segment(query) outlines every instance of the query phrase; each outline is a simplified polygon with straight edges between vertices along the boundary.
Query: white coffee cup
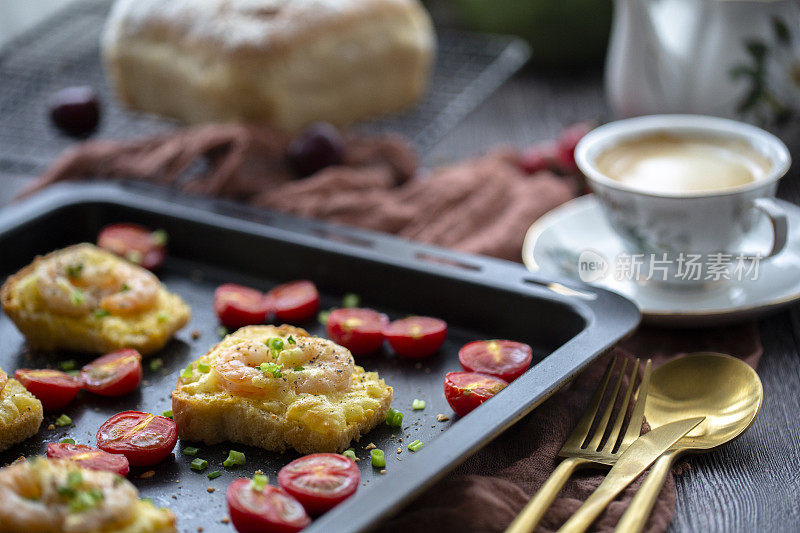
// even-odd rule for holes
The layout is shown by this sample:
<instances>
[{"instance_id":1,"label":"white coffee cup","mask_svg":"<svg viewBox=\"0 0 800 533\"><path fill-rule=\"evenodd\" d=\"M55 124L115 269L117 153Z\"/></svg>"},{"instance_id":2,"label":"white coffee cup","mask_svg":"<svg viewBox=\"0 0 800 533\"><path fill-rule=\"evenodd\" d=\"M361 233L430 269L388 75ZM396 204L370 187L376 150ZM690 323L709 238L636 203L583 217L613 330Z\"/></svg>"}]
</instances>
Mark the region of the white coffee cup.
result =
<instances>
[{"instance_id":1,"label":"white coffee cup","mask_svg":"<svg viewBox=\"0 0 800 533\"><path fill-rule=\"evenodd\" d=\"M728 119L696 115L651 115L608 123L593 130L578 143L575 154L577 164L595 193L611 226L619 235L630 252L663 258L673 263L688 254L706 257L722 254L743 254L768 259L780 253L786 243L788 229L786 216L781 207L774 199L779 179L785 175L791 164L788 148L777 137L757 127ZM742 143L770 164L763 174L744 184L715 189L670 191L633 185L605 174L598 167L598 157L616 147L658 134L680 139L705 138ZM745 238L753 231L759 216L767 216L773 228L772 241L766 255L742 248ZM675 271L662 281L677 283L694 283L703 279L687 279Z\"/></svg>"}]
</instances>

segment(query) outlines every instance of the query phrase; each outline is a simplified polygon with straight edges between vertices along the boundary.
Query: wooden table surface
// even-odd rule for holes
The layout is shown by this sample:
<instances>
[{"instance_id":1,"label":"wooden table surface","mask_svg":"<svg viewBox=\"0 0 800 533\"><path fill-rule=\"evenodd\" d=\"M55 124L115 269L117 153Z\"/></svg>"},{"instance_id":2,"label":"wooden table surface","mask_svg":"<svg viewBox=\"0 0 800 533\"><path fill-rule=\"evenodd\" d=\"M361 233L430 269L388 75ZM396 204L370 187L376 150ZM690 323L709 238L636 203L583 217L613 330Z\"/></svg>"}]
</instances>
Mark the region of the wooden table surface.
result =
<instances>
[{"instance_id":1,"label":"wooden table surface","mask_svg":"<svg viewBox=\"0 0 800 533\"><path fill-rule=\"evenodd\" d=\"M681 532L800 531L800 360L797 355L800 338L800 315L796 306L790 310L761 319L760 326L765 352L758 370L764 385L765 399L761 414L751 429L739 439L715 452L690 458L691 469L679 477L677 510L669 531ZM554 137L564 125L592 117L608 118L602 91L602 73L598 68L560 74L537 72L529 69L520 73L493 95L440 142L427 159L432 164L467 157L499 143L525 144ZM0 174L0 205L5 204L29 177ZM797 203L800 197L800 177L796 171L782 185L780 195Z\"/></svg>"}]
</instances>

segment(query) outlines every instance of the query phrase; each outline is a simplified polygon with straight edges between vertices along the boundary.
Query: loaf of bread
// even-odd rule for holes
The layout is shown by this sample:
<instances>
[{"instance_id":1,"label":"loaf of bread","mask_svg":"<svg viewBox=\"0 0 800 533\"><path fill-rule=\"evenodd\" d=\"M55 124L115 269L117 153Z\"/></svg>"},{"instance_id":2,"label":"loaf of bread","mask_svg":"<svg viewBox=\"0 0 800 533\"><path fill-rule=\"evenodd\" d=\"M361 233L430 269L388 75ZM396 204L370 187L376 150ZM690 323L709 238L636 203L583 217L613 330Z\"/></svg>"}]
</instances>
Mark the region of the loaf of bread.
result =
<instances>
[{"instance_id":1,"label":"loaf of bread","mask_svg":"<svg viewBox=\"0 0 800 533\"><path fill-rule=\"evenodd\" d=\"M292 133L317 120L341 125L402 109L419 99L426 86L436 43L430 18L417 0L119 0L113 6L104 32L102 46L107 72L120 99L131 108L173 117L188 123L240 121L267 122Z\"/></svg>"}]
</instances>

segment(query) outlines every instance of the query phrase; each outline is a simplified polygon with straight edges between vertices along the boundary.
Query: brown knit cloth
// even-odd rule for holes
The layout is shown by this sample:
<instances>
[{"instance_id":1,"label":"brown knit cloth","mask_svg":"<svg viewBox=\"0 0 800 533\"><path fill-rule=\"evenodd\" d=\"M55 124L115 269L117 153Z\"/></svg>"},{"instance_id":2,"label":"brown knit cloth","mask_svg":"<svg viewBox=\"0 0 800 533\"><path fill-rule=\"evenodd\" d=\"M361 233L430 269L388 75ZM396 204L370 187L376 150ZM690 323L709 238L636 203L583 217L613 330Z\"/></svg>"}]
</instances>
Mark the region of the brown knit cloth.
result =
<instances>
[{"instance_id":1,"label":"brown knit cloth","mask_svg":"<svg viewBox=\"0 0 800 533\"><path fill-rule=\"evenodd\" d=\"M512 149L498 150L477 159L429 172L417 168L416 156L406 141L394 136L368 137L347 135L346 165L327 168L303 180L294 180L283 158L289 139L273 130L261 127L230 124L201 126L133 142L101 140L82 143L64 153L25 193L30 193L57 181L98 177L139 179L177 187L189 192L235 199L276 210L395 234L408 238L471 252L518 260L524 235L531 222L549 210L575 196L573 182L545 172L530 177L520 169L518 152Z\"/></svg>"},{"instance_id":2,"label":"brown knit cloth","mask_svg":"<svg viewBox=\"0 0 800 533\"><path fill-rule=\"evenodd\" d=\"M575 181L544 172L529 176L521 169L519 152L513 149L498 149L480 157L430 171L418 170L415 154L404 140L392 136L373 138L348 135L345 165L325 169L304 180L294 179L283 158L289 139L269 128L237 125L205 125L134 142L94 141L81 144L63 154L27 193L61 180L104 177L138 179L169 185L191 192L235 199L276 210L390 233L467 252L485 254L518 261L525 232L533 220L576 195ZM604 358L475 456L382 528L387 531L466 532L502 531L554 470L557 452L578 420L608 361ZM656 365L688 351L718 351L742 357L754 367L762 353L756 328L752 325L699 331L641 330L615 350L619 354L653 358ZM540 524L540 531L555 531L601 482L602 476L592 471L572 477ZM675 480L669 479L655 506L647 532L665 532L675 509ZM641 482L640 478L607 509L594 525L596 531L611 531Z\"/></svg>"}]
</instances>

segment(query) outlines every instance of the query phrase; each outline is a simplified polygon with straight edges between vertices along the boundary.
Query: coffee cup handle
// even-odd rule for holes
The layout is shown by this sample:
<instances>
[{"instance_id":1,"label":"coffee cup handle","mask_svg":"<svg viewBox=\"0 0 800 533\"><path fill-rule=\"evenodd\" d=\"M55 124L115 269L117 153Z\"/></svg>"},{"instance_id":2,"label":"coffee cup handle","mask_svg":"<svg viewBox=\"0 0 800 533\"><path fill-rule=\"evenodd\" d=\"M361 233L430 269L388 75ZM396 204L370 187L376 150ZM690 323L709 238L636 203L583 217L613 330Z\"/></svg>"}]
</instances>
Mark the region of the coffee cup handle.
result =
<instances>
[{"instance_id":1,"label":"coffee cup handle","mask_svg":"<svg viewBox=\"0 0 800 533\"><path fill-rule=\"evenodd\" d=\"M753 207L763 212L770 221L773 231L773 244L770 253L764 259L775 256L783 250L787 242L788 228L788 221L787 216L783 208L772 198L758 198L753 201Z\"/></svg>"}]
</instances>

